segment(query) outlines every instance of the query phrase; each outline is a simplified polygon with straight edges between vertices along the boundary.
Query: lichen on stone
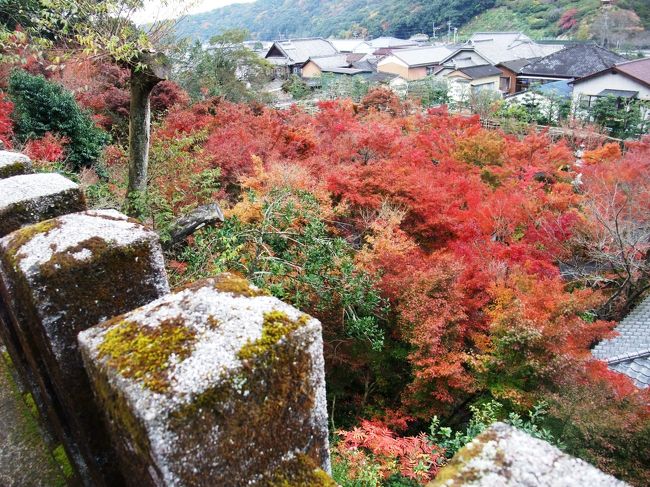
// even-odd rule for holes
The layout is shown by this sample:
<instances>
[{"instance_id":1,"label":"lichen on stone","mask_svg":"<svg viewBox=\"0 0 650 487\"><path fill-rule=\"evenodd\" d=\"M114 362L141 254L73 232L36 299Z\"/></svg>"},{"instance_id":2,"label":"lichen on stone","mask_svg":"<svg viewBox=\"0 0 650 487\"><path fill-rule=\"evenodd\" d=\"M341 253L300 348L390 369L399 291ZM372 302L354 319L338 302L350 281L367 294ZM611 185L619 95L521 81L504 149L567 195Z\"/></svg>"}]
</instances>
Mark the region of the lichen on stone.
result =
<instances>
[{"instance_id":1,"label":"lichen on stone","mask_svg":"<svg viewBox=\"0 0 650 487\"><path fill-rule=\"evenodd\" d=\"M247 342L241 349L238 354L238 358L245 360L268 353L274 354L274 346L284 337L307 323L309 319L308 315L303 315L297 320L291 320L286 313L279 311L264 312L264 318L262 332L262 336L256 340Z\"/></svg>"},{"instance_id":2,"label":"lichen on stone","mask_svg":"<svg viewBox=\"0 0 650 487\"><path fill-rule=\"evenodd\" d=\"M249 281L243 277L233 273L225 272L211 278L186 285L176 291L189 290L196 290L202 288L208 281L218 291L231 294L235 296L246 297L271 296L269 292L251 285Z\"/></svg>"},{"instance_id":3,"label":"lichen on stone","mask_svg":"<svg viewBox=\"0 0 650 487\"><path fill-rule=\"evenodd\" d=\"M36 235L45 234L61 226L61 222L56 219L51 219L22 228L13 233L8 237L9 241L6 247L6 254L10 263L15 266L20 256L19 252L24 245L33 239Z\"/></svg>"},{"instance_id":4,"label":"lichen on stone","mask_svg":"<svg viewBox=\"0 0 650 487\"><path fill-rule=\"evenodd\" d=\"M337 484L329 475L316 465L313 459L303 454L298 454L290 461L284 463L273 472L271 477L266 484L270 487L336 487Z\"/></svg>"},{"instance_id":5,"label":"lichen on stone","mask_svg":"<svg viewBox=\"0 0 650 487\"><path fill-rule=\"evenodd\" d=\"M168 389L169 385L167 371L173 364L172 357L180 362L191 354L192 346L196 339L196 334L194 330L187 327L181 317L164 320L155 327L144 326L132 321L122 321L108 331L98 349L100 357L108 357L108 365L117 369L122 376L139 380L152 391L162 393Z\"/></svg>"}]
</instances>

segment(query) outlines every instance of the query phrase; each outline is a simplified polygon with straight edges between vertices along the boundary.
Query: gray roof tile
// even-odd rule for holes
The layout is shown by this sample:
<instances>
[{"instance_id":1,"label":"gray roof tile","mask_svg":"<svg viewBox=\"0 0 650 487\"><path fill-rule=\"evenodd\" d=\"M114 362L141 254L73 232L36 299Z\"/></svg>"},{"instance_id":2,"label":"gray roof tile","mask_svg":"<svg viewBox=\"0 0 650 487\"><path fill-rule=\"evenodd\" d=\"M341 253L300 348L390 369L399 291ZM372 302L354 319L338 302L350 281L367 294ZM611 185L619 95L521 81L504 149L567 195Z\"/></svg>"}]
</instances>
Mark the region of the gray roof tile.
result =
<instances>
[{"instance_id":1,"label":"gray roof tile","mask_svg":"<svg viewBox=\"0 0 650 487\"><path fill-rule=\"evenodd\" d=\"M611 369L629 376L639 388L650 387L650 296L642 302L617 325L615 329L619 336L601 342L594 347L592 353L595 357L608 363Z\"/></svg>"},{"instance_id":2,"label":"gray roof tile","mask_svg":"<svg viewBox=\"0 0 650 487\"><path fill-rule=\"evenodd\" d=\"M627 59L611 51L592 44L578 44L564 49L544 57L523 67L520 71L521 75L540 76L546 76L568 78L577 78L589 75L604 70L627 60Z\"/></svg>"}]
</instances>

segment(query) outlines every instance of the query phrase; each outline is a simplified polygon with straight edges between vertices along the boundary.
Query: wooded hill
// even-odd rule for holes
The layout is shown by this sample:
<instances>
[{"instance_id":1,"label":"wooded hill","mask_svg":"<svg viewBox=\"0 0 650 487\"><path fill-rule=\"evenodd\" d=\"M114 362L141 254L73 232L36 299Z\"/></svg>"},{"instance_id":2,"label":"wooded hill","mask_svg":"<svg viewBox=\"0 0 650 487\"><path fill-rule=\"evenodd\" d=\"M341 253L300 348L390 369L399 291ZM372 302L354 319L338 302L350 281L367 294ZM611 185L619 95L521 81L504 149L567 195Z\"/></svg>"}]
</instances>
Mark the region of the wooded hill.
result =
<instances>
[{"instance_id":1,"label":"wooded hill","mask_svg":"<svg viewBox=\"0 0 650 487\"><path fill-rule=\"evenodd\" d=\"M259 0L253 3L238 4L186 17L178 26L178 35L205 40L227 29L246 28L254 39L270 40L282 37L317 36L371 36L390 35L407 38L416 33L431 34L433 25L440 26L439 35L446 35L448 21L463 33L487 29L520 30L538 38L568 35L585 39L594 37L602 12L600 0L533 0L479 0L470 2L463 0ZM650 26L650 7L646 0L619 0L613 10L615 16L622 17L623 28L637 33Z\"/></svg>"}]
</instances>

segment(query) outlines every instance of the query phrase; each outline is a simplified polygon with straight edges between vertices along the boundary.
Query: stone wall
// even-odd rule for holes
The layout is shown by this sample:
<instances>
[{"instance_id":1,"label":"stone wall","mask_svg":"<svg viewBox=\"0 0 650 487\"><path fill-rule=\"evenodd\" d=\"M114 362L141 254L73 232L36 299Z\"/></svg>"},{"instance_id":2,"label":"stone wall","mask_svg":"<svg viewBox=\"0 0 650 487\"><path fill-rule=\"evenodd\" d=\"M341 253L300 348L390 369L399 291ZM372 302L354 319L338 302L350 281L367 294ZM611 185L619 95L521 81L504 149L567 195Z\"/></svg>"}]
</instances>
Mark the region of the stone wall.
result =
<instances>
[{"instance_id":1,"label":"stone wall","mask_svg":"<svg viewBox=\"0 0 650 487\"><path fill-rule=\"evenodd\" d=\"M0 335L21 377L53 435L63 444L77 474L70 483L90 486L147 485L330 485L326 403L320 323L233 275L222 275L170 293L158 235L116 211L86 211L84 196L78 185L57 174L32 174L28 157L0 150Z\"/></svg>"}]
</instances>

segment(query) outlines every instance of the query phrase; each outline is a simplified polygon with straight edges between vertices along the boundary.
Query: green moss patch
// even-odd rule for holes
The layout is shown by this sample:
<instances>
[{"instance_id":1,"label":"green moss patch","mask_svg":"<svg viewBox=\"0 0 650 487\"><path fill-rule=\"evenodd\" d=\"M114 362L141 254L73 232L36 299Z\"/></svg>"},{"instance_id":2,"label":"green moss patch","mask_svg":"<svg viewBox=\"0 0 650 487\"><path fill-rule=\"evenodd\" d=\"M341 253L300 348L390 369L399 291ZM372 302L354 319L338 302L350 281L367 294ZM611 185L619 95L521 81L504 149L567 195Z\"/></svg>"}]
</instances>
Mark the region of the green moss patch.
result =
<instances>
[{"instance_id":1,"label":"green moss patch","mask_svg":"<svg viewBox=\"0 0 650 487\"><path fill-rule=\"evenodd\" d=\"M89 250L93 256L98 255L105 252L109 246L103 238L95 236L80 242L76 245L58 253L54 253L48 261L40 266L41 274L46 278L50 278L54 275L61 269L65 269L79 265L79 260L73 255L83 250Z\"/></svg>"},{"instance_id":2,"label":"green moss patch","mask_svg":"<svg viewBox=\"0 0 650 487\"><path fill-rule=\"evenodd\" d=\"M246 357L238 368L230 370L217 384L192 398L190 402L170 413L168 425L177 439L170 461L171 467L187 485L201 485L209 478L212 485L244 485L257 478L256 485L301 486L336 485L325 481L327 476L316 468L322 464L327 453L322 447L322 438L317 438L310 419L315 401L314 391L310 381L313 366L309 352L300 340L280 340L308 320L307 316L292 321L284 312L275 311L265 314L263 336L243 347L239 354L240 358ZM219 431L219 438L212 443L206 443L193 462L188 464L186 454L188 450L195 451L203 431ZM281 461L288 452L295 452L298 445L305 445L304 457L312 463L294 463Z\"/></svg>"},{"instance_id":3,"label":"green moss patch","mask_svg":"<svg viewBox=\"0 0 650 487\"><path fill-rule=\"evenodd\" d=\"M242 277L232 273L223 273L212 278L201 280L181 287L176 291L189 290L196 291L207 286L211 286L218 291L232 294L236 296L254 297L261 296L270 296L269 291L253 288L250 284L248 280Z\"/></svg>"},{"instance_id":4,"label":"green moss patch","mask_svg":"<svg viewBox=\"0 0 650 487\"><path fill-rule=\"evenodd\" d=\"M58 445L52 452L55 462L58 464L66 478L72 478L74 475L74 471L71 463L64 449L63 445Z\"/></svg>"},{"instance_id":5,"label":"green moss patch","mask_svg":"<svg viewBox=\"0 0 650 487\"><path fill-rule=\"evenodd\" d=\"M254 341L250 341L242 347L238 354L238 358L242 360L246 360L268 353L273 354L274 346L284 337L307 323L309 316L303 315L297 320L291 320L286 313L279 311L272 311L264 314L264 319L261 337Z\"/></svg>"},{"instance_id":6,"label":"green moss patch","mask_svg":"<svg viewBox=\"0 0 650 487\"><path fill-rule=\"evenodd\" d=\"M481 475L476 469L467 467L467 462L481 454L486 443L497 439L496 434L491 431L487 431L480 435L472 441L459 450L444 468L440 470L436 478L426 487L437 487L459 485L464 485L480 479Z\"/></svg>"},{"instance_id":7,"label":"green moss patch","mask_svg":"<svg viewBox=\"0 0 650 487\"><path fill-rule=\"evenodd\" d=\"M18 175L25 174L25 163L21 161L17 161L14 163L10 164L0 167L0 179L2 179Z\"/></svg>"},{"instance_id":8,"label":"green moss patch","mask_svg":"<svg viewBox=\"0 0 650 487\"><path fill-rule=\"evenodd\" d=\"M107 332L102 343L98 349L100 357L108 357L110 366L116 369L124 377L141 380L145 386L155 392L162 393L168 390L169 385L167 371L171 365L169 359L173 354L180 360L187 358L191 353L193 344L196 339L196 333L187 327L181 317L164 320L156 327L143 326L131 321L122 321Z\"/></svg>"},{"instance_id":9,"label":"green moss patch","mask_svg":"<svg viewBox=\"0 0 650 487\"><path fill-rule=\"evenodd\" d=\"M36 236L41 234L45 234L61 226L61 221L54 219L48 220L25 227L14 232L11 240L8 246L6 254L9 262L12 266L16 265L19 258L18 252L22 247Z\"/></svg>"},{"instance_id":10,"label":"green moss patch","mask_svg":"<svg viewBox=\"0 0 650 487\"><path fill-rule=\"evenodd\" d=\"M336 487L337 483L325 472L317 466L313 460L304 454L299 454L293 460L286 462L274 472L268 483L268 487Z\"/></svg>"}]
</instances>

